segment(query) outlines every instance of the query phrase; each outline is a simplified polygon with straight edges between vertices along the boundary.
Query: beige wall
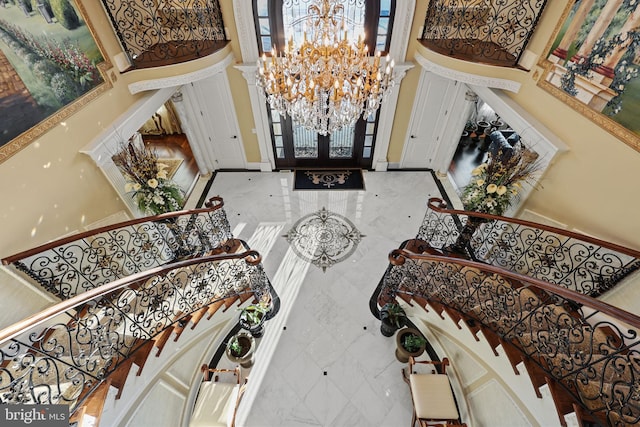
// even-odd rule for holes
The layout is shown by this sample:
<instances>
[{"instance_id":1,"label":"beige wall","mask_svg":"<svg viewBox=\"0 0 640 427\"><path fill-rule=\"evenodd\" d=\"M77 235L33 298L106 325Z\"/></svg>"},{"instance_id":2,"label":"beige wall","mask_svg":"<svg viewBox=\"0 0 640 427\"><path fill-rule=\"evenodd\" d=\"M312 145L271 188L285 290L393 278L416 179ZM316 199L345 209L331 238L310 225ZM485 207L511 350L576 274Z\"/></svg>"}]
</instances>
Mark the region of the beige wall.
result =
<instances>
[{"instance_id":1,"label":"beige wall","mask_svg":"<svg viewBox=\"0 0 640 427\"><path fill-rule=\"evenodd\" d=\"M246 156L248 162L260 162L261 160L257 137L254 131L255 126L252 111L247 82L240 71L231 66L227 69L227 73L234 100L234 105ZM236 64L242 64L242 56L238 39L238 34L235 25L235 17L233 7L233 0L220 0L224 20L227 31L227 35L231 42L231 47L234 55Z\"/></svg>"},{"instance_id":2,"label":"beige wall","mask_svg":"<svg viewBox=\"0 0 640 427\"><path fill-rule=\"evenodd\" d=\"M0 164L0 177L3 205L0 216L2 223L2 234L0 240L0 256L7 256L43 243L79 229L85 225L124 209L115 192L92 160L78 151L109 126L137 98L130 95L120 79L113 87L23 149ZM98 32L105 33L110 27L97 1L88 10L91 14L91 21ZM117 44L113 38L101 37L108 58L117 52Z\"/></svg>"}]
</instances>

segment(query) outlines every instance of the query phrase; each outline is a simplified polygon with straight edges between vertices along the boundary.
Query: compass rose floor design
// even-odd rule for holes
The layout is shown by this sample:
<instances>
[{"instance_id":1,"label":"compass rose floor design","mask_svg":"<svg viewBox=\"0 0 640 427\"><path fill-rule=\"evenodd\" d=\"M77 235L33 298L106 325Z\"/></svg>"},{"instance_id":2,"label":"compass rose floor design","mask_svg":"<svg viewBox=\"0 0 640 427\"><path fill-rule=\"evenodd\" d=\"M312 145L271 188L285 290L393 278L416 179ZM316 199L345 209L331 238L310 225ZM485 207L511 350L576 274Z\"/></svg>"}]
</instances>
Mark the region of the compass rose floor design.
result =
<instances>
[{"instance_id":1,"label":"compass rose floor design","mask_svg":"<svg viewBox=\"0 0 640 427\"><path fill-rule=\"evenodd\" d=\"M318 211L302 217L285 236L295 254L304 260L320 268L324 271L333 265L346 259L354 253L363 236L350 220L343 216L329 211L324 207Z\"/></svg>"}]
</instances>

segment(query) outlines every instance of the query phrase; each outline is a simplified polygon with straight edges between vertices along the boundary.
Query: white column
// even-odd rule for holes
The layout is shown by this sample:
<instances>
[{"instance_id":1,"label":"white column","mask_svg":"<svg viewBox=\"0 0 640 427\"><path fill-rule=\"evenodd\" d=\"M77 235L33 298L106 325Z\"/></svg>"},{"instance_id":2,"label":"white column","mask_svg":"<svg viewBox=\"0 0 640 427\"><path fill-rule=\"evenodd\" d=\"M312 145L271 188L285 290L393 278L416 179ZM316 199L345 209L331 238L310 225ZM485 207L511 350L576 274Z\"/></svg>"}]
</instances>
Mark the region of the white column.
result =
<instances>
[{"instance_id":1,"label":"white column","mask_svg":"<svg viewBox=\"0 0 640 427\"><path fill-rule=\"evenodd\" d=\"M271 135L265 97L261 92L256 83L257 62L256 64L244 64L234 66L242 72L248 86L255 126L255 131L258 141L260 153L260 170L264 172L272 171L275 167L275 159L271 142Z\"/></svg>"},{"instance_id":2,"label":"white column","mask_svg":"<svg viewBox=\"0 0 640 427\"><path fill-rule=\"evenodd\" d=\"M390 143L390 137L393 126L398 99L400 86L403 79L406 75L406 72L414 66L412 63L403 63L395 66L394 72L395 74L395 84L380 108L377 132L372 163L372 167L377 171L386 171L388 167L388 160L387 156Z\"/></svg>"}]
</instances>

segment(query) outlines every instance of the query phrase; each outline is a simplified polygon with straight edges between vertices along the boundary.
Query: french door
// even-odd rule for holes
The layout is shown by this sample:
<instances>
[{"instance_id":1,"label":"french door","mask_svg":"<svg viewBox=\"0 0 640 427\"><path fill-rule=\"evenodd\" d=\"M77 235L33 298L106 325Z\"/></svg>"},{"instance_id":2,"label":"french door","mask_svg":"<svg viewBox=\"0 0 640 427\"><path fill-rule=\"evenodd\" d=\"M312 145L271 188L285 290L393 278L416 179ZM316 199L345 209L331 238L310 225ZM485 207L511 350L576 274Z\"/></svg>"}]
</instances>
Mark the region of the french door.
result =
<instances>
[{"instance_id":1,"label":"french door","mask_svg":"<svg viewBox=\"0 0 640 427\"><path fill-rule=\"evenodd\" d=\"M377 115L373 115L366 119L361 118L353 125L346 127L325 136L309 130L292 122L289 117L280 116L277 112L270 110L272 138L276 168L360 168L367 169L371 168L377 120Z\"/></svg>"}]
</instances>

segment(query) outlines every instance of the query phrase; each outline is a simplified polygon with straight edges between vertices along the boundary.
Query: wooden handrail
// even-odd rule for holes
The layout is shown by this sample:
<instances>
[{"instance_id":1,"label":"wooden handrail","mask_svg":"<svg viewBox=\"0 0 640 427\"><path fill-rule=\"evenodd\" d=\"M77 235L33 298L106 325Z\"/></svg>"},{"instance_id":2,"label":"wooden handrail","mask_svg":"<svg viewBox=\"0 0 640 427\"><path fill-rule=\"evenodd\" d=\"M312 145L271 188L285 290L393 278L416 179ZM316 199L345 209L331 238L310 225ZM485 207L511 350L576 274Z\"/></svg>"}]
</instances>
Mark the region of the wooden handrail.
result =
<instances>
[{"instance_id":1,"label":"wooden handrail","mask_svg":"<svg viewBox=\"0 0 640 427\"><path fill-rule=\"evenodd\" d=\"M476 268L482 271L496 274L500 276L524 283L533 285L548 292L597 310L614 318L625 322L630 326L640 329L640 317L627 311L614 306L602 301L572 290L543 281L539 279L517 273L487 264L455 257L433 254L418 254L402 249L395 249L389 255L389 260L392 265L403 265L406 259L420 260L449 263Z\"/></svg>"},{"instance_id":2,"label":"wooden handrail","mask_svg":"<svg viewBox=\"0 0 640 427\"><path fill-rule=\"evenodd\" d=\"M183 216L216 211L224 207L223 199L219 196L215 196L206 201L204 208L171 212L154 216L144 217L105 226L95 229L73 235L57 240L49 242L39 246L10 256L2 259L2 265L9 265L15 262L34 255L68 243L98 234L138 224L151 222Z\"/></svg>"},{"instance_id":3,"label":"wooden handrail","mask_svg":"<svg viewBox=\"0 0 640 427\"><path fill-rule=\"evenodd\" d=\"M260 262L261 257L257 251L253 250L249 250L244 252L236 254L212 255L180 261L160 267L153 268L124 278L118 279L108 284L87 291L58 303L39 312L0 331L0 347L8 340L12 339L28 330L45 322L75 307L98 297L108 294L137 282L149 279L154 276L162 275L172 270L206 262L211 262L235 259L245 259L250 265L254 265Z\"/></svg>"},{"instance_id":4,"label":"wooden handrail","mask_svg":"<svg viewBox=\"0 0 640 427\"><path fill-rule=\"evenodd\" d=\"M636 250L612 243L586 235L563 229L520 219L470 211L451 209L447 208L447 203L443 200L439 198L429 198L428 203L428 208L436 212L453 215L462 215L488 219L489 220L495 220L527 226L533 228L547 231L594 244L632 257L640 259L640 251Z\"/></svg>"}]
</instances>

